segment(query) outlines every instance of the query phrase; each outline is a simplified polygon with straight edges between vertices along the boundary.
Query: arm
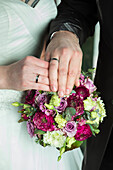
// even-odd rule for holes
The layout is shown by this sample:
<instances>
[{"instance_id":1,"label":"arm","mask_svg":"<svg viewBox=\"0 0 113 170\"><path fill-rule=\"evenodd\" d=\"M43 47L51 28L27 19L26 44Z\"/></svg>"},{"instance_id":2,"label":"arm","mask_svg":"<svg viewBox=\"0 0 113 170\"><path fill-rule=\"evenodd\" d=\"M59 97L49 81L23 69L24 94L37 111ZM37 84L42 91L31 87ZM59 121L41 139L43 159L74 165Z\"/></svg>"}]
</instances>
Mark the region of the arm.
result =
<instances>
[{"instance_id":1,"label":"arm","mask_svg":"<svg viewBox=\"0 0 113 170\"><path fill-rule=\"evenodd\" d=\"M50 30L50 35L54 32L63 30L65 31L69 31L77 35L78 39L79 37L80 44L83 44L87 37L93 35L94 31L95 25L97 22L98 21L97 12L96 0L62 0L61 4L58 7L58 14L55 20L51 23Z\"/></svg>"},{"instance_id":2,"label":"arm","mask_svg":"<svg viewBox=\"0 0 113 170\"><path fill-rule=\"evenodd\" d=\"M49 36L50 36L55 32L49 44L48 45L46 52L46 60L49 61L49 59L54 57L59 59L59 64L55 61L50 62L49 71L49 73L50 87L52 91L57 91L58 89L59 95L61 97L65 94L69 94L72 90L74 83L77 87L79 84L79 77L81 73L82 59L82 52L80 46L85 41L88 36L93 35L94 30L96 22L97 22L97 13L96 0L62 0L62 1L58 8L58 14L55 20L51 23Z\"/></svg>"},{"instance_id":3,"label":"arm","mask_svg":"<svg viewBox=\"0 0 113 170\"><path fill-rule=\"evenodd\" d=\"M48 62L42 60L32 56L27 56L27 57L12 64L5 66L0 66L0 89L10 89L14 90L23 91L31 89L42 90L47 91L51 90L49 88L48 69ZM39 75L38 82L36 82L36 76Z\"/></svg>"}]
</instances>

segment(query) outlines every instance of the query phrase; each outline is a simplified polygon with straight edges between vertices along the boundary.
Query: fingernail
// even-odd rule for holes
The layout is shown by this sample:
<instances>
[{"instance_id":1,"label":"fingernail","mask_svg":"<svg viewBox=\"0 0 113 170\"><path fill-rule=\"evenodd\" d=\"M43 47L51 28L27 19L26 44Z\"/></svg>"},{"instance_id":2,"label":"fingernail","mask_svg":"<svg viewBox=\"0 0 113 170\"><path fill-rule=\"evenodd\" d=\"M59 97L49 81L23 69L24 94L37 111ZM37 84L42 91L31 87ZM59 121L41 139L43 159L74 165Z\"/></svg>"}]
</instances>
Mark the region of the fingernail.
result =
<instances>
[{"instance_id":1,"label":"fingernail","mask_svg":"<svg viewBox=\"0 0 113 170\"><path fill-rule=\"evenodd\" d=\"M63 91L59 91L58 93L59 97L63 97L64 96L64 92Z\"/></svg>"},{"instance_id":2,"label":"fingernail","mask_svg":"<svg viewBox=\"0 0 113 170\"><path fill-rule=\"evenodd\" d=\"M55 92L57 91L56 87L55 86L51 86L51 90Z\"/></svg>"},{"instance_id":3,"label":"fingernail","mask_svg":"<svg viewBox=\"0 0 113 170\"><path fill-rule=\"evenodd\" d=\"M66 89L66 94L67 96L70 92L70 90L68 89Z\"/></svg>"}]
</instances>

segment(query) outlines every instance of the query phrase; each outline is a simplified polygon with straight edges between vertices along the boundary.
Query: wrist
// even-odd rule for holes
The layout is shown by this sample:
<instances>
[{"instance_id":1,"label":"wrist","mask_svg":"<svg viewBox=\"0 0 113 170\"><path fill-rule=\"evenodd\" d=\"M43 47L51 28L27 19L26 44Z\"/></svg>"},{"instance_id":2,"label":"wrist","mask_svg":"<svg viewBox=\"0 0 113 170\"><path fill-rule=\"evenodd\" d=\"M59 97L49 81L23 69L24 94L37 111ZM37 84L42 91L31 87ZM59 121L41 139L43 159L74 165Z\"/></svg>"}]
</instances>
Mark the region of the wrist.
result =
<instances>
[{"instance_id":1,"label":"wrist","mask_svg":"<svg viewBox=\"0 0 113 170\"><path fill-rule=\"evenodd\" d=\"M8 78L7 80L8 74L7 75L8 72L8 66L0 66L0 89L8 89Z\"/></svg>"},{"instance_id":2,"label":"wrist","mask_svg":"<svg viewBox=\"0 0 113 170\"><path fill-rule=\"evenodd\" d=\"M53 33L52 34L50 38L50 40L54 38L55 37L63 35L65 38L68 37L72 38L76 40L76 43L80 44L79 43L79 39L77 35L72 32L68 31L66 31L60 30L62 31L57 31Z\"/></svg>"}]
</instances>

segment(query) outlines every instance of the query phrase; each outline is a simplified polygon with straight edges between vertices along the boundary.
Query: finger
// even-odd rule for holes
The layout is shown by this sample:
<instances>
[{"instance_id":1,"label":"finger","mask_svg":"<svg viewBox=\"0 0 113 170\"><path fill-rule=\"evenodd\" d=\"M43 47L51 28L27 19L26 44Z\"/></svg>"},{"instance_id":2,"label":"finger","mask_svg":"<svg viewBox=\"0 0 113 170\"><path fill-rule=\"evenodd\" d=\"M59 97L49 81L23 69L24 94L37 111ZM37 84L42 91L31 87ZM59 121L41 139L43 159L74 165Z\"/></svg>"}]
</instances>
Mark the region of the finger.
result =
<instances>
[{"instance_id":1,"label":"finger","mask_svg":"<svg viewBox=\"0 0 113 170\"><path fill-rule=\"evenodd\" d=\"M45 55L45 61L49 62L50 60L50 53L48 51Z\"/></svg>"},{"instance_id":2,"label":"finger","mask_svg":"<svg viewBox=\"0 0 113 170\"><path fill-rule=\"evenodd\" d=\"M43 68L39 66L33 66L29 67L29 69L26 69L27 71L28 76L30 74L32 74L30 73L37 75L35 74L39 75L38 74L43 76L48 77L48 69Z\"/></svg>"},{"instance_id":3,"label":"finger","mask_svg":"<svg viewBox=\"0 0 113 170\"><path fill-rule=\"evenodd\" d=\"M80 80L79 80L81 72L81 68L79 68L79 70L77 74L75 82L75 86L77 86L77 88L80 84Z\"/></svg>"},{"instance_id":4,"label":"finger","mask_svg":"<svg viewBox=\"0 0 113 170\"><path fill-rule=\"evenodd\" d=\"M35 90L36 89L37 90L50 91L50 87L47 85L39 83L35 83L29 82L27 87L25 88L28 89L34 89Z\"/></svg>"},{"instance_id":5,"label":"finger","mask_svg":"<svg viewBox=\"0 0 113 170\"><path fill-rule=\"evenodd\" d=\"M49 63L46 61L40 59L33 56L28 56L25 58L25 62L26 62L31 65L39 66L44 68L48 68L49 67Z\"/></svg>"},{"instance_id":6,"label":"finger","mask_svg":"<svg viewBox=\"0 0 113 170\"><path fill-rule=\"evenodd\" d=\"M68 52L67 49L63 49L62 54L60 57L59 67L58 72L58 93L59 97L63 97L65 93L67 79L68 67L70 56L69 50Z\"/></svg>"},{"instance_id":7,"label":"finger","mask_svg":"<svg viewBox=\"0 0 113 170\"><path fill-rule=\"evenodd\" d=\"M58 87L57 83L58 69L58 61L56 60L52 60L50 61L49 70L49 75L50 89L55 92L55 90L56 92ZM55 55L53 55L52 58L56 58L59 59L59 56Z\"/></svg>"},{"instance_id":8,"label":"finger","mask_svg":"<svg viewBox=\"0 0 113 170\"><path fill-rule=\"evenodd\" d=\"M72 58L71 59L69 66L68 73L67 83L66 92L65 92L67 95L72 91L75 81L77 77L78 71L79 73L80 63L81 63L80 59L78 55L78 53L74 53Z\"/></svg>"},{"instance_id":9,"label":"finger","mask_svg":"<svg viewBox=\"0 0 113 170\"><path fill-rule=\"evenodd\" d=\"M38 83L42 84L49 85L49 78L41 75L39 75L38 79ZM30 75L29 76L29 81L33 83L34 82L35 84L37 75L36 74L32 74Z\"/></svg>"}]
</instances>

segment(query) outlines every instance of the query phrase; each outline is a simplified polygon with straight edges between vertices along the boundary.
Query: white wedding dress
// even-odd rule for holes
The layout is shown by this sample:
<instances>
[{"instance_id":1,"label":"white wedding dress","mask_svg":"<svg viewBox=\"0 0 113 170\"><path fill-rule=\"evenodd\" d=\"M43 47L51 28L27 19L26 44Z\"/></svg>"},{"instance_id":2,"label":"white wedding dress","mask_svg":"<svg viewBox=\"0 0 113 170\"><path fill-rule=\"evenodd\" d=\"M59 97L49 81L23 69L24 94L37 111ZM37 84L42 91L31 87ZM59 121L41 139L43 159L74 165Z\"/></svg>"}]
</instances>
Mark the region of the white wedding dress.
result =
<instances>
[{"instance_id":1,"label":"white wedding dress","mask_svg":"<svg viewBox=\"0 0 113 170\"><path fill-rule=\"evenodd\" d=\"M12 90L0 90L0 170L81 170L82 159L83 157L80 149L76 149L72 151L65 153L62 157L61 161L57 163L57 159L59 152L54 148L48 147L44 148L35 143L33 138L31 138L27 132L26 127L26 123L18 123L20 116L18 109L10 104L16 101L20 102L22 100L23 92L16 91ZM0 0L0 65L6 65L12 63L21 59L27 56L27 55L31 55L39 57L42 49L44 39L44 35L46 34L48 27L49 22L56 16L57 12L57 8L53 0L40 0L38 4L33 8L23 2L19 0Z\"/></svg>"}]
</instances>

